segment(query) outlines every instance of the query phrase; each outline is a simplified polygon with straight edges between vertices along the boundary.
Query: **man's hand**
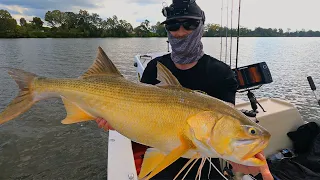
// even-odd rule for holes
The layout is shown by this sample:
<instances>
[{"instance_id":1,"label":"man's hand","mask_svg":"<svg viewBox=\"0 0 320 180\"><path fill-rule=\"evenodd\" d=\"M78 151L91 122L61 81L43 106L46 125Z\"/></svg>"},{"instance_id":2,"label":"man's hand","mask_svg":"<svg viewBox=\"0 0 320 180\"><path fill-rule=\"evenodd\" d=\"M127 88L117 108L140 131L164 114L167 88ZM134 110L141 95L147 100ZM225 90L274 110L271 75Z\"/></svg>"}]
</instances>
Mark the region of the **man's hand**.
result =
<instances>
[{"instance_id":1,"label":"man's hand","mask_svg":"<svg viewBox=\"0 0 320 180\"><path fill-rule=\"evenodd\" d=\"M274 180L274 179L270 171L267 162L266 164L260 167L260 169L259 169L262 176L264 180ZM266 159L263 154L264 153L258 153L255 157L261 160L266 160Z\"/></svg>"},{"instance_id":2,"label":"man's hand","mask_svg":"<svg viewBox=\"0 0 320 180\"><path fill-rule=\"evenodd\" d=\"M105 131L110 130L114 130L107 122L105 119L101 118L97 118L96 121L98 125L98 127L104 129Z\"/></svg>"},{"instance_id":3,"label":"man's hand","mask_svg":"<svg viewBox=\"0 0 320 180\"><path fill-rule=\"evenodd\" d=\"M233 166L233 171L240 172L246 174L250 174L254 176L258 175L260 172L264 180L272 180L274 179L270 171L267 162L265 165L258 167L251 166L247 166L239 164L232 162L229 163ZM265 161L266 159L262 153L258 153L255 157L261 160Z\"/></svg>"}]
</instances>

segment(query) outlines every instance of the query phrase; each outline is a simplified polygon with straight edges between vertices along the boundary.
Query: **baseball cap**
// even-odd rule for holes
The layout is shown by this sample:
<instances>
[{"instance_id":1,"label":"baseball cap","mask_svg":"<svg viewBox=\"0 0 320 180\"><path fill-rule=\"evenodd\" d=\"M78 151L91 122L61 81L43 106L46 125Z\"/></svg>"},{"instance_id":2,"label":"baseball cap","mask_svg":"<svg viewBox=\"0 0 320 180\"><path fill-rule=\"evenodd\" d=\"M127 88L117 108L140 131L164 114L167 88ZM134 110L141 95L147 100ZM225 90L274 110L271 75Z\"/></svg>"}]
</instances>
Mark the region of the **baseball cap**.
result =
<instances>
[{"instance_id":1,"label":"baseball cap","mask_svg":"<svg viewBox=\"0 0 320 180\"><path fill-rule=\"evenodd\" d=\"M166 18L167 19L160 24L165 24L172 20L184 18L184 19L188 19L203 20L203 24L205 20L205 15L204 13L194 0L173 0L173 2L169 7L165 7L161 10L163 14Z\"/></svg>"}]
</instances>

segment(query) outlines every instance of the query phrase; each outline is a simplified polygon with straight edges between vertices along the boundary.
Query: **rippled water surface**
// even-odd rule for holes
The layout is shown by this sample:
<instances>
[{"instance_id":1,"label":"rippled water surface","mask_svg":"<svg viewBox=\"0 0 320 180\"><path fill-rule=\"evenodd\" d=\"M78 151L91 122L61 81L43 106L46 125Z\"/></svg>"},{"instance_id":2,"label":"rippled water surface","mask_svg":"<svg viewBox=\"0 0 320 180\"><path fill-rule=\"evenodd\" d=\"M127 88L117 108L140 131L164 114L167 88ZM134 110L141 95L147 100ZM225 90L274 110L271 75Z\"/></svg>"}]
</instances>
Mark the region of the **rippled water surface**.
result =
<instances>
[{"instance_id":1,"label":"rippled water surface","mask_svg":"<svg viewBox=\"0 0 320 180\"><path fill-rule=\"evenodd\" d=\"M94 122L89 122L70 125L63 125L59 122L65 118L66 113L60 99L50 99L37 103L27 112L16 119L5 124L0 127L0 179L105 179L107 174L107 140L108 134L102 130L98 129ZM106 39L0 39L0 67L16 67L45 77L78 77L91 65L96 53L97 47L101 46L119 69L129 81L137 81L133 61L134 55L138 54L162 51L167 51L166 38L108 38ZM320 109L315 100L306 78L311 75L320 89L320 73L319 69L320 55L320 38L241 38L239 52L239 66L266 61L272 73L274 82L264 86L255 92L256 97L274 97L286 100L296 105L304 119L308 121L315 121L320 119ZM18 89L14 81L9 77L4 69L0 69L0 112L17 95ZM206 53L220 59L220 38L204 38L203 41ZM233 44L232 68L235 64L235 40ZM223 49L221 60L225 61L225 53ZM243 94L237 96L243 99L247 97ZM229 55L227 60L229 64Z\"/></svg>"}]
</instances>

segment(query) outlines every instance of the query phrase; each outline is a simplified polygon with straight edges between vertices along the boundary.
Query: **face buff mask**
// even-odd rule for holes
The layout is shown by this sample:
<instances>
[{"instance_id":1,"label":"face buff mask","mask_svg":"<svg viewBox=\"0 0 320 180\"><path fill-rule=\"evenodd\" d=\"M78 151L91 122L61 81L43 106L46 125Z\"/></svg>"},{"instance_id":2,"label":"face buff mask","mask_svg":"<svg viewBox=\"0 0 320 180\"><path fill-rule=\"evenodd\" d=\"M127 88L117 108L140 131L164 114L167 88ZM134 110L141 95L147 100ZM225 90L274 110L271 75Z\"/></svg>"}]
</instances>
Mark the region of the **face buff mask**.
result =
<instances>
[{"instance_id":1,"label":"face buff mask","mask_svg":"<svg viewBox=\"0 0 320 180\"><path fill-rule=\"evenodd\" d=\"M194 62L199 60L204 54L203 49L203 45L201 41L204 32L203 23L200 23L198 27L190 34L187 36L183 38L177 38L173 37L169 31L167 31L168 37L168 39L172 48L172 50L171 57L173 62L180 64L186 64Z\"/></svg>"}]
</instances>

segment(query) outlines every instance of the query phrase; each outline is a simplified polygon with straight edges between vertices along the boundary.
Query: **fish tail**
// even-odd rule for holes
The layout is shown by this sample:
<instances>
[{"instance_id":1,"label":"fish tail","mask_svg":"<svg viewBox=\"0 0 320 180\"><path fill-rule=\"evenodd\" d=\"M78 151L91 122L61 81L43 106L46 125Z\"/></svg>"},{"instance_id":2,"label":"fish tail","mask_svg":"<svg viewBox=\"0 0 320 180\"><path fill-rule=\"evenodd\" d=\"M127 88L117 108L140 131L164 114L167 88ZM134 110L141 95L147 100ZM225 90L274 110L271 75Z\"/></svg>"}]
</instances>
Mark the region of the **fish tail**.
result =
<instances>
[{"instance_id":1,"label":"fish tail","mask_svg":"<svg viewBox=\"0 0 320 180\"><path fill-rule=\"evenodd\" d=\"M31 107L35 102L33 95L32 89L31 87L32 83L37 76L38 75L36 75L32 73L26 72L22 70L11 68L6 68L9 69L8 73L15 81L19 87L20 91L17 97L13 100L11 102L0 115L0 124L2 124L13 119L30 109Z\"/></svg>"}]
</instances>

